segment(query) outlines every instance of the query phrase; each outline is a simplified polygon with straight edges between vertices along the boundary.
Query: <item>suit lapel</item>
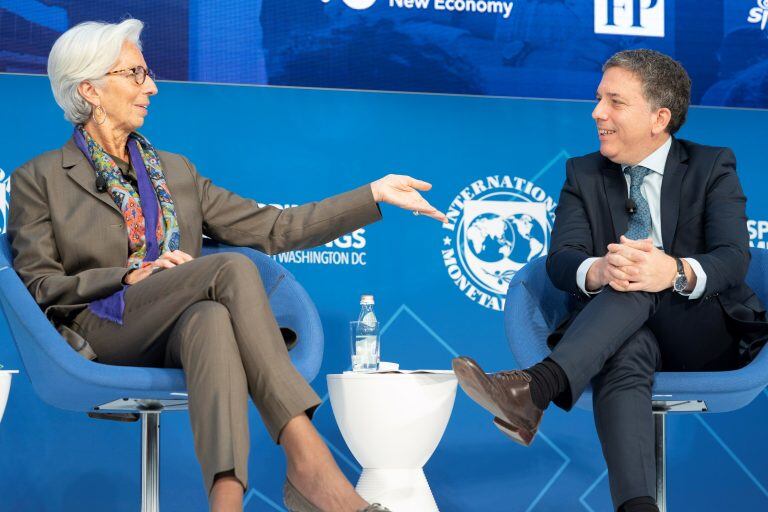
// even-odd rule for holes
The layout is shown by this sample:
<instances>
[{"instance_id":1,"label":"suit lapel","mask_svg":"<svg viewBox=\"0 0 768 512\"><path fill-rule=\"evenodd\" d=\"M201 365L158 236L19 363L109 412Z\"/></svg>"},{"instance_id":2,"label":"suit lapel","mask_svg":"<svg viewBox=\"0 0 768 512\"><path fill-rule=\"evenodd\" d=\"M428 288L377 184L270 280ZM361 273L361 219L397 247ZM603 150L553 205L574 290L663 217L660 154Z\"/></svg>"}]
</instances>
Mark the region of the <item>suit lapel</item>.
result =
<instances>
[{"instance_id":1,"label":"suit lapel","mask_svg":"<svg viewBox=\"0 0 768 512\"><path fill-rule=\"evenodd\" d=\"M183 183L178 174L172 160L163 158L158 151L158 156L167 186L174 205L174 209L179 229L180 245L180 249L190 254L194 254L194 247L186 243L195 239L189 235L192 231L189 226L185 208L184 201L186 197L181 192ZM162 210L160 214L162 217Z\"/></svg>"},{"instance_id":2,"label":"suit lapel","mask_svg":"<svg viewBox=\"0 0 768 512\"><path fill-rule=\"evenodd\" d=\"M670 249L674 240L679 213L680 196L683 178L688 166L686 162L688 157L684 147L674 138L665 167L661 190L660 207L662 241L665 249Z\"/></svg>"},{"instance_id":3,"label":"suit lapel","mask_svg":"<svg viewBox=\"0 0 768 512\"><path fill-rule=\"evenodd\" d=\"M602 171L605 192L608 203L613 225L616 242L628 230L628 215L626 211L626 201L628 196L628 192L625 179L622 172L620 165L605 159L605 164Z\"/></svg>"},{"instance_id":4,"label":"suit lapel","mask_svg":"<svg viewBox=\"0 0 768 512\"><path fill-rule=\"evenodd\" d=\"M122 217L122 213L111 197L108 193L99 193L95 187L95 173L90 163L85 157L75 143L71 139L62 147L62 164L63 168L67 169L68 176L81 186L85 191L111 208Z\"/></svg>"}]
</instances>

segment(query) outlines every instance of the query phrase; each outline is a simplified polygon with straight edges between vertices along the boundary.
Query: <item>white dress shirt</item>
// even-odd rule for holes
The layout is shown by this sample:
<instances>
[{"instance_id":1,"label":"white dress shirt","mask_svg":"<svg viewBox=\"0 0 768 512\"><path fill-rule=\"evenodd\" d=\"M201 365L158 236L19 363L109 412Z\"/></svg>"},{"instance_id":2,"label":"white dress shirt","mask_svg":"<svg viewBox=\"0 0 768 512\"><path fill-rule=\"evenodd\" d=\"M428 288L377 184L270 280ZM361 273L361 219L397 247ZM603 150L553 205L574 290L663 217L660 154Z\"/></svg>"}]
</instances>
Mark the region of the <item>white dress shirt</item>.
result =
<instances>
[{"instance_id":1,"label":"white dress shirt","mask_svg":"<svg viewBox=\"0 0 768 512\"><path fill-rule=\"evenodd\" d=\"M665 166L672 142L672 137L669 137L665 143L638 164L651 170L642 182L641 193L648 203L651 216L652 227L651 232L651 238L655 247L663 248L663 242L661 232L661 189ZM681 258L689 263L697 279L696 285L690 294L684 294L691 300L698 299L703 295L706 285L707 276L699 262L691 258ZM591 292L586 290L586 278L588 271L594 262L600 258L592 257L585 260L578 268L576 278L579 287L586 295L593 295L599 293L602 289ZM627 173L623 173L627 184L627 191L630 189L630 177ZM622 164L622 171L630 166Z\"/></svg>"}]
</instances>

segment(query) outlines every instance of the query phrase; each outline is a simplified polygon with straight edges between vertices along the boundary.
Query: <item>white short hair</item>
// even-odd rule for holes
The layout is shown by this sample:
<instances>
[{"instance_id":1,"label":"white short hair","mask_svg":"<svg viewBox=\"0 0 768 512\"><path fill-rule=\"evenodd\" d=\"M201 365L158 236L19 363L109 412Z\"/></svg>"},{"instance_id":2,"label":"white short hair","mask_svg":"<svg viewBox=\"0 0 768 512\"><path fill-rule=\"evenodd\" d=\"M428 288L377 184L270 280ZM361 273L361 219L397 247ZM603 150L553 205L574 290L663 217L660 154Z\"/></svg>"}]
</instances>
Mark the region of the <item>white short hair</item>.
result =
<instances>
[{"instance_id":1,"label":"white short hair","mask_svg":"<svg viewBox=\"0 0 768 512\"><path fill-rule=\"evenodd\" d=\"M59 106L63 109L65 118L75 124L84 124L91 117L92 107L79 93L78 88L80 83L87 80L97 85L118 59L124 42L131 42L141 50L140 35L145 25L138 19L127 19L117 24L97 22L87 22L81 23L64 32L55 42L49 55L47 70L54 97Z\"/></svg>"}]
</instances>

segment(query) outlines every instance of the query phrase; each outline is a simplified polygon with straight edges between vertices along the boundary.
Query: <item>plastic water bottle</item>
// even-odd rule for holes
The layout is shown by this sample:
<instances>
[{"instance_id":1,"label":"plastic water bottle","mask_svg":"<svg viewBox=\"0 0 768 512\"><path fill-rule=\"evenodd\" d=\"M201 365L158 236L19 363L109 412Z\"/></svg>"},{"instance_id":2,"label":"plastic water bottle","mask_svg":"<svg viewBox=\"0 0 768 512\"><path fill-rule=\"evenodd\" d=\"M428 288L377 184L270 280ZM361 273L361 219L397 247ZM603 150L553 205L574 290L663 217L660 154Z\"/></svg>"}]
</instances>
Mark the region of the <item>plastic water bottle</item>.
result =
<instances>
[{"instance_id":1,"label":"plastic water bottle","mask_svg":"<svg viewBox=\"0 0 768 512\"><path fill-rule=\"evenodd\" d=\"M357 329L355 335L355 349L356 361L355 370L366 371L374 371L378 369L379 360L380 354L378 332L378 323L373 308L375 303L373 295L362 295L360 302L361 309L358 318Z\"/></svg>"}]
</instances>

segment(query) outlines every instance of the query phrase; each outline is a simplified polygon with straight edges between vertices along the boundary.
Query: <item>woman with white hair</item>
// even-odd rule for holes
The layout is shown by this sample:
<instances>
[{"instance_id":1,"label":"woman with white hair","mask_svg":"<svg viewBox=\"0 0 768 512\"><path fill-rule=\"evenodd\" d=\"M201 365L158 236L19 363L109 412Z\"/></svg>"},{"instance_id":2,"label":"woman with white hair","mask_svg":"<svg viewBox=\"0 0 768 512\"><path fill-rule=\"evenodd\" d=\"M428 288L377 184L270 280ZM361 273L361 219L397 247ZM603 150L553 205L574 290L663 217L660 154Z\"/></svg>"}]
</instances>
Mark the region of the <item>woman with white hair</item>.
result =
<instances>
[{"instance_id":1,"label":"woman with white hair","mask_svg":"<svg viewBox=\"0 0 768 512\"><path fill-rule=\"evenodd\" d=\"M39 305L59 328L72 330L88 341L81 353L104 364L183 367L189 394L189 411L196 447L212 511L242 510L243 489L247 486L248 436L247 400L249 393L272 437L286 451L287 472L283 498L291 511L374 511L387 509L364 502L343 475L309 419L321 400L293 367L255 266L244 256L233 253L200 257L203 234L230 245L248 246L274 253L322 244L381 218L377 202L385 202L441 220L446 218L417 193L431 185L405 176L390 175L356 189L316 203L280 210L237 196L202 177L184 156L158 150L137 131L143 124L158 88L142 54L139 37L144 24L131 18L118 24L87 22L68 30L53 44L47 69L56 100L74 126L73 135L62 148L36 157L12 174L9 232L14 254L14 266Z\"/></svg>"}]
</instances>

